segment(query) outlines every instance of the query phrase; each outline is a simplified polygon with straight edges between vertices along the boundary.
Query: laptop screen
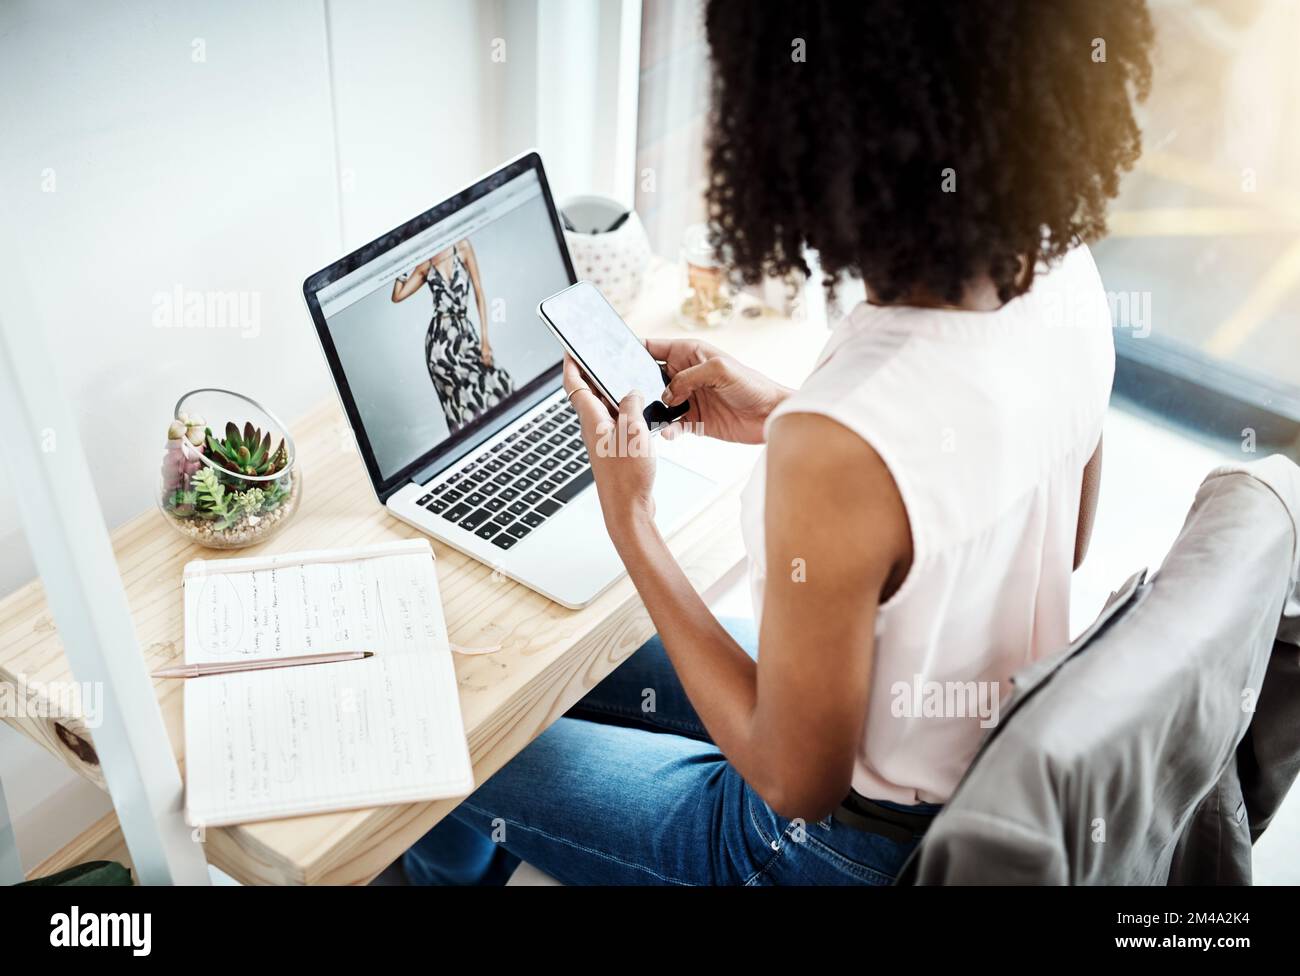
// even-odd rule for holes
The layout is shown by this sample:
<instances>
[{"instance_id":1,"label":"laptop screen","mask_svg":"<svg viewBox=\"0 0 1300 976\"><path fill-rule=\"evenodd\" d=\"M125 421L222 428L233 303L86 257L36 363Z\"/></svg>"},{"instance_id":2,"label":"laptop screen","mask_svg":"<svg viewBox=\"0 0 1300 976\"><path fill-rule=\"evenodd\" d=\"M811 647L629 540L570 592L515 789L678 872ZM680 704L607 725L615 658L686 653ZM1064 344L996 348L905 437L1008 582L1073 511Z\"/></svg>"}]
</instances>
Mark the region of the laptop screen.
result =
<instances>
[{"instance_id":1,"label":"laptop screen","mask_svg":"<svg viewBox=\"0 0 1300 976\"><path fill-rule=\"evenodd\" d=\"M563 351L536 316L537 302L569 285L574 279L538 160L537 165L512 165L308 280L304 290L378 492L453 441L477 441L472 435L528 396L559 364Z\"/></svg>"}]
</instances>

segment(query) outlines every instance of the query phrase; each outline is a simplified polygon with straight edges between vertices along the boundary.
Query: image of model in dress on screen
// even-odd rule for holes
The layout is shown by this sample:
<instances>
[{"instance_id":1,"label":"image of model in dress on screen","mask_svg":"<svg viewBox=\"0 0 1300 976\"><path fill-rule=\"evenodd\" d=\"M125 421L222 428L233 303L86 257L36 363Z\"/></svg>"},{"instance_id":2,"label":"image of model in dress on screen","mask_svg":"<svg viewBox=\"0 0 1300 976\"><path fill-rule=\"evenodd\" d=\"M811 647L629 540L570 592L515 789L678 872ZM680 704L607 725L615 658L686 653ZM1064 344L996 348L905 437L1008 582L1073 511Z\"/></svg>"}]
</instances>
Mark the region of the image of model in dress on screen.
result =
<instances>
[{"instance_id":1,"label":"image of model in dress on screen","mask_svg":"<svg viewBox=\"0 0 1300 976\"><path fill-rule=\"evenodd\" d=\"M495 366L493 351L489 338L487 307L481 276L473 248L468 239L462 239L415 266L411 271L395 279L392 297L394 303L404 301L427 284L432 295L432 316L425 340L425 355L429 374L443 408L449 431L456 430L499 403L514 391L514 383L508 372ZM472 289L478 320L478 335L469 319L468 298Z\"/></svg>"}]
</instances>

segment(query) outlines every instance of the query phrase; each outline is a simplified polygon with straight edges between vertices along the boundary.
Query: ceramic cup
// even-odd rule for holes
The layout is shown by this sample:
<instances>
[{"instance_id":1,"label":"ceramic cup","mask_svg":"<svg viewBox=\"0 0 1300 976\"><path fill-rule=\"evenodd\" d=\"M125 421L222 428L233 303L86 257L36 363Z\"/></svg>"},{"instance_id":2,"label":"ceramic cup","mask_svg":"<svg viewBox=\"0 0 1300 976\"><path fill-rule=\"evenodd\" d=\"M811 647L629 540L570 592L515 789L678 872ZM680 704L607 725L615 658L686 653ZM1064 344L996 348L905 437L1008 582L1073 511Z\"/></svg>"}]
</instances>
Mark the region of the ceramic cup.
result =
<instances>
[{"instance_id":1,"label":"ceramic cup","mask_svg":"<svg viewBox=\"0 0 1300 976\"><path fill-rule=\"evenodd\" d=\"M565 236L577 277L595 284L621 315L626 315L639 295L651 255L650 243L643 225L635 211L613 199L599 196L572 197L562 205L561 210L575 230L565 230ZM628 217L614 230L605 231L626 212Z\"/></svg>"}]
</instances>

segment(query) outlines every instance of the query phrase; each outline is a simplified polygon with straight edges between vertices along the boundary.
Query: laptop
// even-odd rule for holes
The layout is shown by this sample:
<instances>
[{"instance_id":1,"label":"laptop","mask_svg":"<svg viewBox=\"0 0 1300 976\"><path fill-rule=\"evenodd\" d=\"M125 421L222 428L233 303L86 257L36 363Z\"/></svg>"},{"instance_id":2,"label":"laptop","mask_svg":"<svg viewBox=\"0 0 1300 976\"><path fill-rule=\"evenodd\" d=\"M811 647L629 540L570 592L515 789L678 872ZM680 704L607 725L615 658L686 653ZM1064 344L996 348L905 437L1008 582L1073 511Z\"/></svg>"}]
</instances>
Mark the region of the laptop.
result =
<instances>
[{"instance_id":1,"label":"laptop","mask_svg":"<svg viewBox=\"0 0 1300 976\"><path fill-rule=\"evenodd\" d=\"M577 418L561 387L562 349L535 314L538 302L577 281L539 154L532 152L513 160L434 207L307 278L302 291L376 497L393 516L565 606L584 607L625 573L605 528ZM655 486L656 524L665 536L686 523L722 491L708 467L660 458Z\"/></svg>"}]
</instances>

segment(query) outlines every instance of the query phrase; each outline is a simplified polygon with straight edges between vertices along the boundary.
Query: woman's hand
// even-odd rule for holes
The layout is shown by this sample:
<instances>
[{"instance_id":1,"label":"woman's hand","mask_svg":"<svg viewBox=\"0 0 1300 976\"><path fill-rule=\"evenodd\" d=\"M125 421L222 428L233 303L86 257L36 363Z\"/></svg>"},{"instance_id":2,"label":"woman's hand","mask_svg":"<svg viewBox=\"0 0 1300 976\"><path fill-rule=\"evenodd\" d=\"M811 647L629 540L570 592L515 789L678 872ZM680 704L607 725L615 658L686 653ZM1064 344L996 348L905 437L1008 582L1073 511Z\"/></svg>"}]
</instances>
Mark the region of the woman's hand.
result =
<instances>
[{"instance_id":1,"label":"woman's hand","mask_svg":"<svg viewBox=\"0 0 1300 976\"><path fill-rule=\"evenodd\" d=\"M616 545L639 528L652 522L654 513L653 487L656 467L652 436L643 416L644 397L637 391L624 398L616 415L612 415L598 395L592 391L576 363L566 354L563 373L565 389L581 423L582 433L607 528Z\"/></svg>"},{"instance_id":2,"label":"woman's hand","mask_svg":"<svg viewBox=\"0 0 1300 976\"><path fill-rule=\"evenodd\" d=\"M494 364L494 357L492 347L487 341L481 343L480 359L485 368L492 368Z\"/></svg>"},{"instance_id":3,"label":"woman's hand","mask_svg":"<svg viewBox=\"0 0 1300 976\"><path fill-rule=\"evenodd\" d=\"M689 399L691 409L664 433L675 433L678 428L689 425L694 432L722 440L753 444L763 442L765 421L774 408L793 392L706 343L696 340L647 339L646 347L654 358L666 364L670 382L662 398L669 407Z\"/></svg>"}]
</instances>

